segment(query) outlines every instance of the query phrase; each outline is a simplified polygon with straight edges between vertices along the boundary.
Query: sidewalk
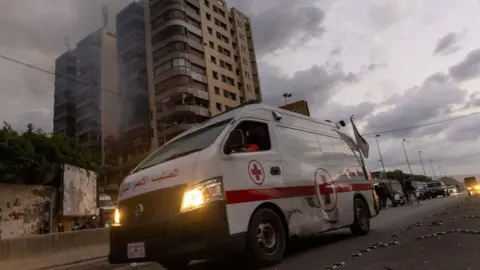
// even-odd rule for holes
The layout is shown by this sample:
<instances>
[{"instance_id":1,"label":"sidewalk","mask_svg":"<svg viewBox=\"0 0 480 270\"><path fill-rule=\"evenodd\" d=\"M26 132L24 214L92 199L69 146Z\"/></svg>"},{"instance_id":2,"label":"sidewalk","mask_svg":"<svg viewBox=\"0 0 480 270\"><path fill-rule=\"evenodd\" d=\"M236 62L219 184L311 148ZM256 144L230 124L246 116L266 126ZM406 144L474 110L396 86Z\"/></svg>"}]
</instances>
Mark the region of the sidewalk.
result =
<instances>
[{"instance_id":1,"label":"sidewalk","mask_svg":"<svg viewBox=\"0 0 480 270\"><path fill-rule=\"evenodd\" d=\"M345 265L334 268L325 268L327 269L358 270L442 270L462 269L469 270L480 269L480 198L467 197L455 205L421 220L394 234L380 243L365 243L366 248L344 259Z\"/></svg>"}]
</instances>

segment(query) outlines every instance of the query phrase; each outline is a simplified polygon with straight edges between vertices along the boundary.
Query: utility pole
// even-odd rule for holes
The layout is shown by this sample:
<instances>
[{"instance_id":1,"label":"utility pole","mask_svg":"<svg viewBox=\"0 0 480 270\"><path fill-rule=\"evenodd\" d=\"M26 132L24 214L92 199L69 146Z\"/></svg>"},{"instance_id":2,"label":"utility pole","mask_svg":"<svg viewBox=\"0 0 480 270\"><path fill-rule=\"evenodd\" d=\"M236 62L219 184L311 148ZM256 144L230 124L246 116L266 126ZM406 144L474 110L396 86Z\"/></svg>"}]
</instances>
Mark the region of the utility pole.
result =
<instances>
[{"instance_id":1,"label":"utility pole","mask_svg":"<svg viewBox=\"0 0 480 270\"><path fill-rule=\"evenodd\" d=\"M379 145L378 139L380 136L378 133L375 137L376 141L379 154L380 160L383 170L383 178L386 179L386 172L384 164L383 159Z\"/></svg>"},{"instance_id":2,"label":"utility pole","mask_svg":"<svg viewBox=\"0 0 480 270\"><path fill-rule=\"evenodd\" d=\"M404 142L405 143L407 140L405 138L402 140L402 144L404 151L404 152L408 166L410 173L410 174L412 178L411 180L413 180L413 175L410 164L406 150Z\"/></svg>"},{"instance_id":3,"label":"utility pole","mask_svg":"<svg viewBox=\"0 0 480 270\"><path fill-rule=\"evenodd\" d=\"M438 178L436 176L436 175L433 162L433 159L429 160L431 161L432 171L433 171L434 179Z\"/></svg>"},{"instance_id":4,"label":"utility pole","mask_svg":"<svg viewBox=\"0 0 480 270\"><path fill-rule=\"evenodd\" d=\"M424 174L425 178L427 176L426 173L426 172L423 162L421 154L422 152L420 149L419 154L419 156L422 167Z\"/></svg>"}]
</instances>

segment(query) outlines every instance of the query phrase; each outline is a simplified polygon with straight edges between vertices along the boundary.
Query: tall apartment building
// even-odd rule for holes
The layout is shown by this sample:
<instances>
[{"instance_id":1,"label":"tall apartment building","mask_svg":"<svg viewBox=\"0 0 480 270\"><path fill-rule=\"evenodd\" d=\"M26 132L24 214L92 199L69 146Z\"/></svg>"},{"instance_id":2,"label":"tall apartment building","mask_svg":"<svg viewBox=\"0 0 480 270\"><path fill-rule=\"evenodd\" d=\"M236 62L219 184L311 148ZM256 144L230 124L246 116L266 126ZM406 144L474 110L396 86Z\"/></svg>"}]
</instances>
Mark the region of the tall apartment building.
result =
<instances>
[{"instance_id":1,"label":"tall apartment building","mask_svg":"<svg viewBox=\"0 0 480 270\"><path fill-rule=\"evenodd\" d=\"M77 73L78 72L77 65L77 58L75 55L75 51L67 51L55 60L55 73L56 75L54 85L55 90L54 93L54 108L53 131L56 134L61 134L70 137L74 137L76 133L75 130L75 116L76 112L75 93Z\"/></svg>"},{"instance_id":2,"label":"tall apartment building","mask_svg":"<svg viewBox=\"0 0 480 270\"><path fill-rule=\"evenodd\" d=\"M145 29L144 10L143 1L131 3L116 15L117 55L118 53L119 79L119 91L123 97L120 114L121 115L120 126L120 132L127 131L140 124L144 123L148 125L149 121L148 94L148 85L146 55L146 42Z\"/></svg>"},{"instance_id":3,"label":"tall apartment building","mask_svg":"<svg viewBox=\"0 0 480 270\"><path fill-rule=\"evenodd\" d=\"M234 8L228 9L225 0L150 0L146 14L149 23L147 27L150 105L153 134L160 145L192 126L228 109L235 107L246 101L262 99L250 22L247 16Z\"/></svg>"},{"instance_id":4,"label":"tall apartment building","mask_svg":"<svg viewBox=\"0 0 480 270\"><path fill-rule=\"evenodd\" d=\"M132 170L151 150L152 134L150 126L150 115L147 70L147 56L146 49L147 45L144 10L144 1L137 1L129 4L116 15L117 52L119 72L119 92L122 99L120 108L119 129L120 133L118 139L110 142L107 153L107 159L112 166L104 169L108 184L107 183L108 190L106 192L115 190L122 178Z\"/></svg>"}]
</instances>

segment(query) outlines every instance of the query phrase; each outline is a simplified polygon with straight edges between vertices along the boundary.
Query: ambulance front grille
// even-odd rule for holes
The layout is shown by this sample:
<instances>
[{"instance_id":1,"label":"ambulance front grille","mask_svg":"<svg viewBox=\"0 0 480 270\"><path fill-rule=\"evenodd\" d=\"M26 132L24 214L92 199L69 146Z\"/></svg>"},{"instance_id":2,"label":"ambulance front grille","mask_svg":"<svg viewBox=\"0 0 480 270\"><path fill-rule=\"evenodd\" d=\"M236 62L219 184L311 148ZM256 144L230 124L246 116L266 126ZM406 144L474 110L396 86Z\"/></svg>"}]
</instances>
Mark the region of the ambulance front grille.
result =
<instances>
[{"instance_id":1,"label":"ambulance front grille","mask_svg":"<svg viewBox=\"0 0 480 270\"><path fill-rule=\"evenodd\" d=\"M181 205L184 193L188 185L178 185L171 187L156 190L133 197L119 203L119 208L122 216L121 223L125 225L148 225L162 222L167 218L179 212ZM144 210L138 215L135 214L140 207Z\"/></svg>"}]
</instances>

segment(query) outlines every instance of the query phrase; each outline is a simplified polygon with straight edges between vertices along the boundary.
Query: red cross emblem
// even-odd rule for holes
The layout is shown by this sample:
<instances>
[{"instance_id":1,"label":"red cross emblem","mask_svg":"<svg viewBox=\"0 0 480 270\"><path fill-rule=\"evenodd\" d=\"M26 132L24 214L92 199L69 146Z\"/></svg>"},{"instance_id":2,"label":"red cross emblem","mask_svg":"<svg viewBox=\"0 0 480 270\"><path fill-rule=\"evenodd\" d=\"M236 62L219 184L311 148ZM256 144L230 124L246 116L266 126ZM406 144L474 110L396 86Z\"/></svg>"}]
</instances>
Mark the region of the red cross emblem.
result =
<instances>
[{"instance_id":1,"label":"red cross emblem","mask_svg":"<svg viewBox=\"0 0 480 270\"><path fill-rule=\"evenodd\" d=\"M260 185L264 182L265 178L265 176L264 171L262 166L259 162L255 160L251 160L248 165L248 171L250 178L255 184Z\"/></svg>"},{"instance_id":2,"label":"red cross emblem","mask_svg":"<svg viewBox=\"0 0 480 270\"><path fill-rule=\"evenodd\" d=\"M322 208L323 210L328 212L333 210L336 206L337 200L337 194L335 188L334 182L331 180L327 180L327 178L324 174L320 176L322 182L319 186L319 192L324 198L324 203L321 203Z\"/></svg>"}]
</instances>

